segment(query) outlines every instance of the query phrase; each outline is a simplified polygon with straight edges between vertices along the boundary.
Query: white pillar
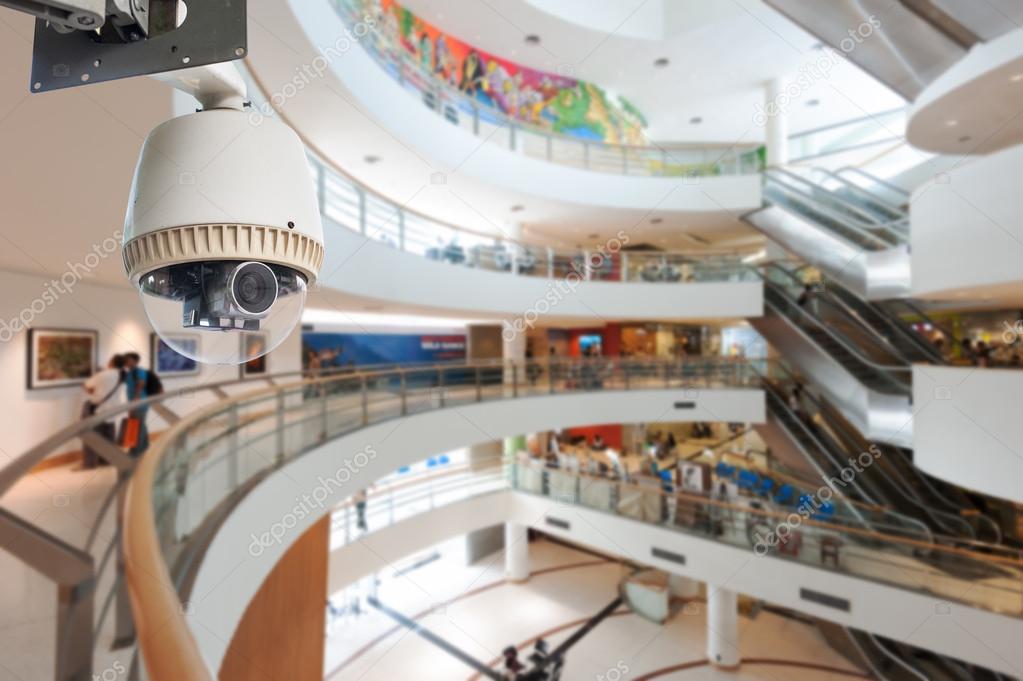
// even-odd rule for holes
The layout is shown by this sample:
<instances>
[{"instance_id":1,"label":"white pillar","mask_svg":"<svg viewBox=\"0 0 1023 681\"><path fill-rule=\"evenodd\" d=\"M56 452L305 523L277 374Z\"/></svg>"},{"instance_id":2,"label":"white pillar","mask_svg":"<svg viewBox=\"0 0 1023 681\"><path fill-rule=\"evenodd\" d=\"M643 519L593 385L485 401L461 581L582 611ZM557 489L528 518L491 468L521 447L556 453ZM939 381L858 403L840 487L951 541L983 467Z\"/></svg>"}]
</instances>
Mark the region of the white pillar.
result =
<instances>
[{"instance_id":1,"label":"white pillar","mask_svg":"<svg viewBox=\"0 0 1023 681\"><path fill-rule=\"evenodd\" d=\"M764 118L766 144L766 160L769 167L777 166L781 167L787 165L789 161L789 130L788 119L789 107L793 105L785 91L786 81L780 77L767 82L765 91Z\"/></svg>"},{"instance_id":2,"label":"white pillar","mask_svg":"<svg viewBox=\"0 0 1023 681\"><path fill-rule=\"evenodd\" d=\"M713 666L726 669L736 669L740 664L738 617L738 600L735 592L713 586L708 584L707 589L707 656Z\"/></svg>"},{"instance_id":3,"label":"white pillar","mask_svg":"<svg viewBox=\"0 0 1023 681\"><path fill-rule=\"evenodd\" d=\"M530 570L529 559L528 528L524 525L508 522L505 526L504 538L505 562L505 575L508 580L514 582L524 582L528 579Z\"/></svg>"},{"instance_id":4,"label":"white pillar","mask_svg":"<svg viewBox=\"0 0 1023 681\"><path fill-rule=\"evenodd\" d=\"M521 394L523 386L529 385L525 374L525 356L527 341L527 329L520 320L505 320L502 325L502 358L505 366L504 381L506 393L511 395L513 383L516 381Z\"/></svg>"}]
</instances>

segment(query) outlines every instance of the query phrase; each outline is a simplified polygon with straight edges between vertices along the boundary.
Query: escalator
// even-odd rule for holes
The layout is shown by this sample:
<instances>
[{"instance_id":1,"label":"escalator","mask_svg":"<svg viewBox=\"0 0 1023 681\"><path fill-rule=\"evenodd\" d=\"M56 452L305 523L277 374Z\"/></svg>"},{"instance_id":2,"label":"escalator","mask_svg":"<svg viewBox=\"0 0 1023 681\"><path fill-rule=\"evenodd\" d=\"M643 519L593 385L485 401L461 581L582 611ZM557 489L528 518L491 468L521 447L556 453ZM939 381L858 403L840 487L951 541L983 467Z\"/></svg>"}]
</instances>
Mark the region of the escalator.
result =
<instances>
[{"instance_id":1,"label":"escalator","mask_svg":"<svg viewBox=\"0 0 1023 681\"><path fill-rule=\"evenodd\" d=\"M918 358L903 356L895 346L835 295L826 290L801 303L800 298L806 291L804 283L796 274L779 265L771 264L763 269L765 316L750 321L758 332L772 345L833 404L849 417L859 431L871 440L907 447L912 446L911 363Z\"/></svg>"},{"instance_id":2,"label":"escalator","mask_svg":"<svg viewBox=\"0 0 1023 681\"><path fill-rule=\"evenodd\" d=\"M743 219L772 240L803 259L867 300L882 300L907 297L911 294L908 218L905 206L880 193L869 190L852 178L863 179L850 168L835 172L817 168L800 173L772 167L764 172L764 207L745 215Z\"/></svg>"},{"instance_id":3,"label":"escalator","mask_svg":"<svg viewBox=\"0 0 1023 681\"><path fill-rule=\"evenodd\" d=\"M996 672L971 665L949 657L943 656L855 629L849 628L824 620L817 619L815 623L827 643L855 666L868 672L879 681L1005 681L1006 677Z\"/></svg>"}]
</instances>

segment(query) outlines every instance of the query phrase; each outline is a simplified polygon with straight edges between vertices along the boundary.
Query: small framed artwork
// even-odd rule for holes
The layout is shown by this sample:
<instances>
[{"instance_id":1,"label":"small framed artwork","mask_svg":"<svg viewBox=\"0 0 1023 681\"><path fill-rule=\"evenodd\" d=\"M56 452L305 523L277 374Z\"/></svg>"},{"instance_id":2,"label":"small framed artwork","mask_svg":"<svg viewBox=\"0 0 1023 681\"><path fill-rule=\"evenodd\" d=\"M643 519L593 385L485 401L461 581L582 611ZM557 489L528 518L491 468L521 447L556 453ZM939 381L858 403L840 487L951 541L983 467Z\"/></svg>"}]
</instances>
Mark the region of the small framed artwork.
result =
<instances>
[{"instance_id":1,"label":"small framed artwork","mask_svg":"<svg viewBox=\"0 0 1023 681\"><path fill-rule=\"evenodd\" d=\"M81 385L94 374L98 362L98 332L94 330L54 329L33 329L28 334L27 387L31 390Z\"/></svg>"},{"instance_id":2,"label":"small framed artwork","mask_svg":"<svg viewBox=\"0 0 1023 681\"><path fill-rule=\"evenodd\" d=\"M198 375L201 371L198 362L190 357L182 354L154 332L150 338L150 368L159 375L165 377ZM183 349L193 356L198 356L199 350L200 336L191 334L176 334L168 337L171 342L177 347Z\"/></svg>"},{"instance_id":3,"label":"small framed artwork","mask_svg":"<svg viewBox=\"0 0 1023 681\"><path fill-rule=\"evenodd\" d=\"M268 341L266 334L256 333L245 333L241 340L242 346L241 350L242 356L245 360L240 366L240 374L242 378L263 375L268 373L268 359L266 353Z\"/></svg>"}]
</instances>

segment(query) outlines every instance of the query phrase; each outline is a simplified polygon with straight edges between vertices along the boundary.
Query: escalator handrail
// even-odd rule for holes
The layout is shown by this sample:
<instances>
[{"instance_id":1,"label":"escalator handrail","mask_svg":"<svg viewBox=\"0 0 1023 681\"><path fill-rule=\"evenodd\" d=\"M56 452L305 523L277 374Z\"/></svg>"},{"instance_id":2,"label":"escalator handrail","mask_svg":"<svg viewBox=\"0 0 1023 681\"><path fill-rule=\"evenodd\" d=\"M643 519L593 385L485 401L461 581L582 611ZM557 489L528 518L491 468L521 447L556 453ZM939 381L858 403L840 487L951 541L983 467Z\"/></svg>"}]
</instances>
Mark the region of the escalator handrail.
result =
<instances>
[{"instance_id":1,"label":"escalator handrail","mask_svg":"<svg viewBox=\"0 0 1023 681\"><path fill-rule=\"evenodd\" d=\"M850 344L826 325L822 324L816 317L801 307L782 288L781 293L785 298L790 307L797 309L801 317L809 321L813 327L821 330L833 340L838 343L861 363L877 372L902 393L907 392L907 386L888 375L890 373L911 373L912 368L908 366L897 366L880 364L863 355L859 350ZM781 290L781 286L770 281L760 269L755 269L759 274L765 283L765 287L770 285ZM772 303L765 298L764 303L783 316L788 317ZM791 273L779 267L781 271L792 277ZM765 268L771 266L770 262Z\"/></svg>"},{"instance_id":2,"label":"escalator handrail","mask_svg":"<svg viewBox=\"0 0 1023 681\"><path fill-rule=\"evenodd\" d=\"M773 185L777 190L794 200L805 204L812 210L821 214L855 235L859 240L844 234L839 230L826 225L820 225L825 229L847 243L859 248L879 251L897 247L902 244L897 238L893 240L883 238L869 229L848 223L844 217L822 205L815 198L803 191L781 182L774 181ZM770 185L765 187L765 197L770 201L767 195ZM811 216L806 220L815 220Z\"/></svg>"},{"instance_id":3,"label":"escalator handrail","mask_svg":"<svg viewBox=\"0 0 1023 681\"><path fill-rule=\"evenodd\" d=\"M850 229L878 240L884 241L888 247L906 244L905 234L891 226L904 222L905 218L887 221L879 221L867 216L868 220L858 220L854 217L841 214L832 207L827 205L823 199L811 192L824 192L829 200L861 215L865 215L862 210L854 206L848 201L834 194L825 188L793 172L777 167L773 167L765 171L765 178L783 186L788 190L801 195L811 202L814 209L828 215ZM894 239L894 243L878 235L885 231ZM810 188L810 191L792 185L792 180Z\"/></svg>"},{"instance_id":4,"label":"escalator handrail","mask_svg":"<svg viewBox=\"0 0 1023 681\"><path fill-rule=\"evenodd\" d=\"M844 166L835 171L836 174L848 173L857 174L906 198L909 199L911 195L908 191L858 167L850 166Z\"/></svg>"},{"instance_id":5,"label":"escalator handrail","mask_svg":"<svg viewBox=\"0 0 1023 681\"><path fill-rule=\"evenodd\" d=\"M897 321L884 309L860 298L857 294L836 280L827 277L824 288L825 294L857 321L861 327L887 346L890 351L904 360L907 365L914 362L905 357L884 333L872 325L857 312L854 306L847 301L850 297L858 303L871 308L883 321L886 326L918 349L934 364L945 364L944 359L937 350L927 343L914 332L906 328L904 324Z\"/></svg>"},{"instance_id":6,"label":"escalator handrail","mask_svg":"<svg viewBox=\"0 0 1023 681\"><path fill-rule=\"evenodd\" d=\"M925 674L888 649L876 636L866 631L865 634L875 646L886 657L908 673L916 677L922 681L931 681L930 677Z\"/></svg>"},{"instance_id":7,"label":"escalator handrail","mask_svg":"<svg viewBox=\"0 0 1023 681\"><path fill-rule=\"evenodd\" d=\"M767 172L772 180L789 182L794 181L806 187L811 196L822 202L829 202L834 206L851 212L850 219L857 221L864 227L870 229L876 227L887 227L902 217L887 220L883 220L861 208L848 199L837 194L823 185L784 168L775 166L770 168ZM779 180L779 175L784 176L785 180Z\"/></svg>"},{"instance_id":8,"label":"escalator handrail","mask_svg":"<svg viewBox=\"0 0 1023 681\"><path fill-rule=\"evenodd\" d=\"M821 174L841 184L849 189L854 193L861 196L866 200L877 204L897 217L892 220L895 222L901 222L908 217L906 211L900 206L896 205L853 182L833 171L820 167L815 167L810 170L812 172Z\"/></svg>"},{"instance_id":9,"label":"escalator handrail","mask_svg":"<svg viewBox=\"0 0 1023 681\"><path fill-rule=\"evenodd\" d=\"M817 434L807 426L797 414L793 414L785 399L779 393L779 388L769 380L754 367L750 365L751 370L757 374L765 391L769 396L773 396L798 426L803 434L834 464L835 457L833 449L823 442ZM921 521L879 504L870 494L863 490L861 485L854 479L851 483L869 504L879 508L883 508L895 518L899 519L908 526L916 528L926 537L930 543L934 543L934 535L930 528ZM811 453L806 451L794 434L790 434L796 447L802 451L803 455L817 470L823 476L827 477L827 472L822 469ZM851 504L854 516L866 527L873 525L861 515L855 505ZM794 376L787 368L779 364L782 371L794 381Z\"/></svg>"},{"instance_id":10,"label":"escalator handrail","mask_svg":"<svg viewBox=\"0 0 1023 681\"><path fill-rule=\"evenodd\" d=\"M847 627L842 627L853 646L860 655L862 659L870 669L875 678L879 681L893 681L880 670L871 657L866 651L853 630Z\"/></svg>"},{"instance_id":11,"label":"escalator handrail","mask_svg":"<svg viewBox=\"0 0 1023 681\"><path fill-rule=\"evenodd\" d=\"M935 508L919 496L896 464L892 464L891 471L895 478L894 482L898 488L905 490L905 498L933 521L947 531L949 530L948 519L951 519L953 525L957 524L966 531L969 540L976 540L976 531L961 515ZM841 422L829 417L827 421L829 426L838 430L840 435L855 442L861 439L871 444L878 444L871 442ZM832 413L837 411L826 402L817 398L811 394L806 395L813 401L821 413ZM953 541L959 541L960 537L950 535L946 538ZM890 455L887 460L891 459Z\"/></svg>"}]
</instances>

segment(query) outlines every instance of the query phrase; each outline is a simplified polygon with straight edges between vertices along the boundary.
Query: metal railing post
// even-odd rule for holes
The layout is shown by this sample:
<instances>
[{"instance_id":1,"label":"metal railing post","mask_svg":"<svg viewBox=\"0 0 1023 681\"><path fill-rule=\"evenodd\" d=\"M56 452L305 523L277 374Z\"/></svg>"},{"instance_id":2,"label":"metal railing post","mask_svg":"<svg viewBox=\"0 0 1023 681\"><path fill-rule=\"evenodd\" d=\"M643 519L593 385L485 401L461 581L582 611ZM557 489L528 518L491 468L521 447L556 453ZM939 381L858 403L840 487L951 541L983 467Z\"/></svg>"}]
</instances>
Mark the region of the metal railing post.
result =
<instances>
[{"instance_id":1,"label":"metal railing post","mask_svg":"<svg viewBox=\"0 0 1023 681\"><path fill-rule=\"evenodd\" d=\"M545 144L546 160L551 161L552 159L552 136L549 134L545 134Z\"/></svg>"},{"instance_id":2,"label":"metal railing post","mask_svg":"<svg viewBox=\"0 0 1023 681\"><path fill-rule=\"evenodd\" d=\"M367 377L363 374L360 378L361 406L361 411L362 425L364 426L368 425L369 421L368 387Z\"/></svg>"},{"instance_id":3,"label":"metal railing post","mask_svg":"<svg viewBox=\"0 0 1023 681\"><path fill-rule=\"evenodd\" d=\"M473 134L478 137L480 133L480 120L478 107L474 105L472 108L473 116Z\"/></svg>"},{"instance_id":4,"label":"metal railing post","mask_svg":"<svg viewBox=\"0 0 1023 681\"><path fill-rule=\"evenodd\" d=\"M620 263L620 280L624 282L628 280L628 274L629 266L628 253L623 251L619 251Z\"/></svg>"},{"instance_id":5,"label":"metal railing post","mask_svg":"<svg viewBox=\"0 0 1023 681\"><path fill-rule=\"evenodd\" d=\"M512 379L513 397L518 397L518 364L513 359L512 366Z\"/></svg>"},{"instance_id":6,"label":"metal railing post","mask_svg":"<svg viewBox=\"0 0 1023 681\"><path fill-rule=\"evenodd\" d=\"M590 266L590 252L587 250L583 252L583 264L584 280L592 280L592 269Z\"/></svg>"},{"instance_id":7,"label":"metal railing post","mask_svg":"<svg viewBox=\"0 0 1023 681\"><path fill-rule=\"evenodd\" d=\"M443 367L437 367L438 375L438 379L437 383L438 387L439 407L443 408L446 404L445 395L445 385Z\"/></svg>"},{"instance_id":8,"label":"metal railing post","mask_svg":"<svg viewBox=\"0 0 1023 681\"><path fill-rule=\"evenodd\" d=\"M591 161L590 158L590 144L587 142L583 142L584 166L585 169L589 170Z\"/></svg>"},{"instance_id":9,"label":"metal railing post","mask_svg":"<svg viewBox=\"0 0 1023 681\"><path fill-rule=\"evenodd\" d=\"M399 250L405 251L405 215L404 211L399 210L398 217L399 215L398 226L398 242Z\"/></svg>"},{"instance_id":10,"label":"metal railing post","mask_svg":"<svg viewBox=\"0 0 1023 681\"><path fill-rule=\"evenodd\" d=\"M554 279L554 255L553 250L550 246L546 247L546 251L548 267L548 278Z\"/></svg>"},{"instance_id":11,"label":"metal railing post","mask_svg":"<svg viewBox=\"0 0 1023 681\"><path fill-rule=\"evenodd\" d=\"M399 375L400 377L400 387L401 409L401 415L404 416L408 414L407 403L407 378L405 370L401 370Z\"/></svg>"},{"instance_id":12,"label":"metal railing post","mask_svg":"<svg viewBox=\"0 0 1023 681\"><path fill-rule=\"evenodd\" d=\"M628 175L628 167L627 148L623 146L621 147L622 165L622 171L623 175Z\"/></svg>"},{"instance_id":13,"label":"metal railing post","mask_svg":"<svg viewBox=\"0 0 1023 681\"><path fill-rule=\"evenodd\" d=\"M319 395L321 416L321 441L325 441L328 437L327 392L325 384L321 384L318 386L314 387L314 391L319 391Z\"/></svg>"},{"instance_id":14,"label":"metal railing post","mask_svg":"<svg viewBox=\"0 0 1023 681\"><path fill-rule=\"evenodd\" d=\"M481 403L482 399L482 390L480 368L478 365L475 368L475 377L476 397L476 401Z\"/></svg>"}]
</instances>

